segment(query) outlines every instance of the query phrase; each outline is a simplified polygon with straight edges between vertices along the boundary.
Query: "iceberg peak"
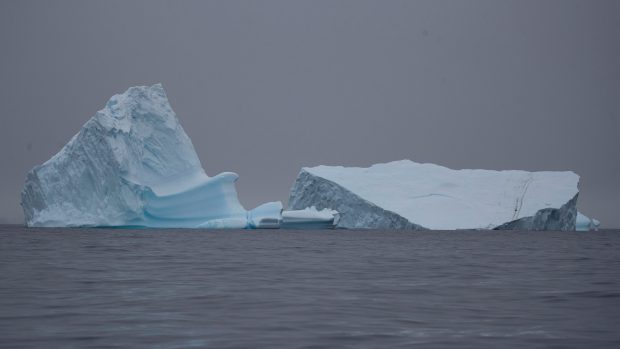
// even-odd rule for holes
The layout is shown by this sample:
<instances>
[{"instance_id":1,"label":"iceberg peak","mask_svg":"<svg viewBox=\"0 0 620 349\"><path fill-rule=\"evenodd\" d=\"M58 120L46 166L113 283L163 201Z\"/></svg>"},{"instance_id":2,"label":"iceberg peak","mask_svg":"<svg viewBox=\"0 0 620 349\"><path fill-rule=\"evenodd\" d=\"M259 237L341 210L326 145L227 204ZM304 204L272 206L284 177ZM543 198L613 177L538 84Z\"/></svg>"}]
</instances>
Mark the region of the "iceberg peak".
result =
<instances>
[{"instance_id":1,"label":"iceberg peak","mask_svg":"<svg viewBox=\"0 0 620 349\"><path fill-rule=\"evenodd\" d=\"M226 172L211 178L206 175L191 141L183 129L169 103L162 85L156 84L151 86L130 87L126 92L112 96L103 109L97 112L59 152L43 164L35 167L28 173L22 195L22 204L27 226L137 226L160 227L197 227L202 226L237 227L246 225L247 213L238 200L235 185L238 175L231 172Z\"/></svg>"}]
</instances>

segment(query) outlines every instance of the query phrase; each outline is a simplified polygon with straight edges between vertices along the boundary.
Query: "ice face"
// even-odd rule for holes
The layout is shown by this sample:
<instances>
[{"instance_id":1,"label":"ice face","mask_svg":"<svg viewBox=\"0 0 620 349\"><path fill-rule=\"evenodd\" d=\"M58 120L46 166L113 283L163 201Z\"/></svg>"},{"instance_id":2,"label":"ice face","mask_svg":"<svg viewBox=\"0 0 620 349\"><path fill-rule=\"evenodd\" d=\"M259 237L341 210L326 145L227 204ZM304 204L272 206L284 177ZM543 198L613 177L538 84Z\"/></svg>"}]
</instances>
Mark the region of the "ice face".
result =
<instances>
[{"instance_id":1,"label":"ice face","mask_svg":"<svg viewBox=\"0 0 620 349\"><path fill-rule=\"evenodd\" d=\"M22 204L27 226L129 226L193 228L197 227L242 228L247 225L247 212L239 202L234 184L238 177L235 173L223 173L211 178L206 175L189 137L185 133L168 102L164 89L159 83L153 86L132 87L122 94L113 96L102 110L96 113L60 151L45 163L32 169L28 174L22 194Z\"/></svg>"},{"instance_id":2,"label":"ice face","mask_svg":"<svg viewBox=\"0 0 620 349\"><path fill-rule=\"evenodd\" d=\"M521 171L455 170L432 164L423 164L404 160L383 164L377 164L367 168L332 166L320 166L302 169L290 193L289 209L298 209L311 206L319 208L332 208L341 213L338 227L350 228L421 229L509 229L532 230L574 230L579 177L574 172L531 172Z\"/></svg>"}]
</instances>

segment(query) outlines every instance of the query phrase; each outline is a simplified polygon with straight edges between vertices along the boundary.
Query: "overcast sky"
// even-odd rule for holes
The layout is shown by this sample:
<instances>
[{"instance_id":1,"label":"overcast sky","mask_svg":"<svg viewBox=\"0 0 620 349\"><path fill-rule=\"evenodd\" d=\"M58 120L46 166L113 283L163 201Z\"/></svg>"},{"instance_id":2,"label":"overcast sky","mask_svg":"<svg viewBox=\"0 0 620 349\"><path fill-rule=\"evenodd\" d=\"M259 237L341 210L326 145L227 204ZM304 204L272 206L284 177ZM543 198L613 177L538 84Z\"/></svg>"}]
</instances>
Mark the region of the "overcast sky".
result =
<instances>
[{"instance_id":1,"label":"overcast sky","mask_svg":"<svg viewBox=\"0 0 620 349\"><path fill-rule=\"evenodd\" d=\"M209 176L229 170L240 174L237 188L246 209L268 200L287 200L288 192L301 167L322 164L363 166L405 158L459 168L546 170L573 170L581 176L579 210L600 219L605 227L620 227L620 1L525 1L358 1L37 1L0 1L0 222L23 223L19 197L27 170L53 156L112 95L125 91L129 86L163 83L171 103L195 147Z\"/></svg>"}]
</instances>

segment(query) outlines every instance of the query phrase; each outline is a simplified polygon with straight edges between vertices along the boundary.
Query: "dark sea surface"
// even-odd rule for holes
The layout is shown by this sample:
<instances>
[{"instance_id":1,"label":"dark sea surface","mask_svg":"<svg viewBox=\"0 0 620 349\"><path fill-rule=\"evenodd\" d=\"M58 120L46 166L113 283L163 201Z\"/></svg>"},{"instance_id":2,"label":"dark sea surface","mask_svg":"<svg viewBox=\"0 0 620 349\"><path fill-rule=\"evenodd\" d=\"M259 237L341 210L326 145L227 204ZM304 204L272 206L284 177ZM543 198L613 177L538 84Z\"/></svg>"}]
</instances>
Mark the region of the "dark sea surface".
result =
<instances>
[{"instance_id":1,"label":"dark sea surface","mask_svg":"<svg viewBox=\"0 0 620 349\"><path fill-rule=\"evenodd\" d=\"M620 231L582 232L502 232L300 231L273 230L253 231L57 229L34 229L0 225L0 346L4 348L260 348L413 348L620 348Z\"/></svg>"}]
</instances>

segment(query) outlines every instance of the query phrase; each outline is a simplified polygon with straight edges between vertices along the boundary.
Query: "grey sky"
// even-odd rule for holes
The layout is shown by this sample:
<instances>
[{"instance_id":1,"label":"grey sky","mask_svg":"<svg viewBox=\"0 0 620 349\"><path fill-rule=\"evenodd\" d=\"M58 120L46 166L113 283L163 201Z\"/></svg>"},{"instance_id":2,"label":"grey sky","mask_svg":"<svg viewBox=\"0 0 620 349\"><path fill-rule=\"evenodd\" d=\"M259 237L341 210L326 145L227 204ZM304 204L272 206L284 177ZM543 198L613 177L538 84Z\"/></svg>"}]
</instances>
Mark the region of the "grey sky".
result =
<instances>
[{"instance_id":1,"label":"grey sky","mask_svg":"<svg viewBox=\"0 0 620 349\"><path fill-rule=\"evenodd\" d=\"M320 164L365 165L405 158L460 168L547 170L573 170L581 175L580 211L600 219L605 227L620 227L620 1L526 1L126 1L15 1L0 1L0 222L23 222L19 196L27 170L54 155L111 96L135 85L162 83L209 176L228 170L239 173L238 192L247 209L268 200L285 200L300 167Z\"/></svg>"}]
</instances>

